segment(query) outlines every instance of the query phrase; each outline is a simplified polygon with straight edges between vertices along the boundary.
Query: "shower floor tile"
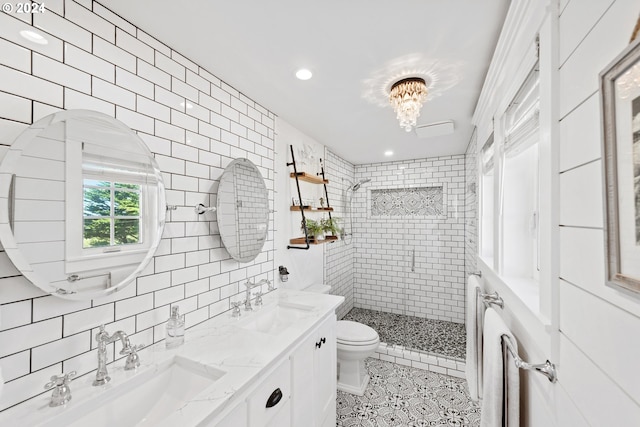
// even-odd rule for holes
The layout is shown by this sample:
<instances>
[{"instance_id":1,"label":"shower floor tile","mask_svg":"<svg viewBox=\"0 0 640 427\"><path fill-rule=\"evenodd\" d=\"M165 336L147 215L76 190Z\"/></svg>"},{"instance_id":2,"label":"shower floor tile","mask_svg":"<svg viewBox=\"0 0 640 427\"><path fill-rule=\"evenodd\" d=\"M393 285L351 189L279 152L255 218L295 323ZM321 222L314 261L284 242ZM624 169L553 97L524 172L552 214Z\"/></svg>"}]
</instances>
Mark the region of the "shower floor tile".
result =
<instances>
[{"instance_id":1,"label":"shower floor tile","mask_svg":"<svg viewBox=\"0 0 640 427\"><path fill-rule=\"evenodd\" d=\"M372 427L395 426L455 426L476 427L480 425L480 407L470 399L467 389L466 381L445 375L396 364L378 359L368 358L365 363L371 379L362 397L339 391L337 393L337 409L336 426L341 427L353 426Z\"/></svg>"},{"instance_id":2,"label":"shower floor tile","mask_svg":"<svg viewBox=\"0 0 640 427\"><path fill-rule=\"evenodd\" d=\"M408 349L412 349L460 359L464 359L466 354L466 332L465 325L446 321L435 320L358 308L354 308L341 320L350 320L365 324L376 330L380 337L380 341L392 345L401 345Z\"/></svg>"}]
</instances>

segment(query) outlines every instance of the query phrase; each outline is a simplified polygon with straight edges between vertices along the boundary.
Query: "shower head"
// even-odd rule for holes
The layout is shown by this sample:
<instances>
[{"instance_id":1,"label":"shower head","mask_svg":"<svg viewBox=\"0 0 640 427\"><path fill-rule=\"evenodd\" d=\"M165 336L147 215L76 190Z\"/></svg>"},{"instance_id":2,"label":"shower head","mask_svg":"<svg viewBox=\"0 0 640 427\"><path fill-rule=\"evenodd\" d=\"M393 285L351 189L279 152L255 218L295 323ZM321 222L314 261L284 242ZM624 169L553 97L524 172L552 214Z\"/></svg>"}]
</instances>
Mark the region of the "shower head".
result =
<instances>
[{"instance_id":1,"label":"shower head","mask_svg":"<svg viewBox=\"0 0 640 427\"><path fill-rule=\"evenodd\" d=\"M359 181L355 184L348 188L351 190L355 192L356 191L360 188L362 184L372 181L371 180L370 178L366 178Z\"/></svg>"}]
</instances>

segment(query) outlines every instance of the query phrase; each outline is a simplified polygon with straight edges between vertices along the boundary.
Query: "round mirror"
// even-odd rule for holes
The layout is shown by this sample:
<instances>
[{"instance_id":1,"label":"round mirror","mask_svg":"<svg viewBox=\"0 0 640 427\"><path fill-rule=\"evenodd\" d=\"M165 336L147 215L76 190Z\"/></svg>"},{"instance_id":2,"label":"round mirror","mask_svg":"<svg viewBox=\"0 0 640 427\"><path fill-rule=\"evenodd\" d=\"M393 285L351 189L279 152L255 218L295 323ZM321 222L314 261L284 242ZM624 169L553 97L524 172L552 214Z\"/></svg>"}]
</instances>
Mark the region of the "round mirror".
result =
<instances>
[{"instance_id":1,"label":"round mirror","mask_svg":"<svg viewBox=\"0 0 640 427\"><path fill-rule=\"evenodd\" d=\"M262 175L255 165L250 160L243 158L234 160L227 166L220 179L217 197L217 218L219 230L223 244L231 256L236 260L242 262L248 262L254 260L261 251L266 239L269 213L268 193Z\"/></svg>"},{"instance_id":2,"label":"round mirror","mask_svg":"<svg viewBox=\"0 0 640 427\"><path fill-rule=\"evenodd\" d=\"M164 187L160 171L151 153L141 139L122 122L101 113L83 110L69 110L49 115L33 124L17 137L0 164L0 240L10 259L26 278L46 292L68 299L92 299L108 295L131 283L151 260L158 246L163 231L166 209Z\"/></svg>"}]
</instances>

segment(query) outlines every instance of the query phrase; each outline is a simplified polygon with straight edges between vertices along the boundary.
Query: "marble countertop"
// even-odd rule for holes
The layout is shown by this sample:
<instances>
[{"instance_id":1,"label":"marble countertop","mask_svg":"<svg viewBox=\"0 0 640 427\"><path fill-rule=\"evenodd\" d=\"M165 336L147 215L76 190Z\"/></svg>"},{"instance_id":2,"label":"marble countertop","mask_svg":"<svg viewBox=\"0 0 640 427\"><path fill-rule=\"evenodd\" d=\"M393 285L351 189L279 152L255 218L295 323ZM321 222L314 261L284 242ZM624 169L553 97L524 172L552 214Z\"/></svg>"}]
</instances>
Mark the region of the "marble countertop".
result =
<instances>
[{"instance_id":1,"label":"marble countertop","mask_svg":"<svg viewBox=\"0 0 640 427\"><path fill-rule=\"evenodd\" d=\"M91 384L95 376L95 371L74 380L71 385L73 399L66 405L54 408L48 407L51 391L16 406L0 414L0 425L61 426L73 422L82 407L92 407L113 389L120 388L124 391L132 389L127 384L141 374L159 370L176 356L195 361L224 374L210 386L190 399L186 404L156 425L183 426L196 425L206 419L212 419L227 408L235 406L238 396L280 361L285 353L292 348L296 342L318 324L328 314L333 312L344 301L344 297L286 289L279 289L264 296L264 304L260 309L249 313L243 310L240 318L232 318L230 311L187 330L185 334L185 344L175 349L166 350L164 341L139 351L141 366L135 371L124 371L124 358L108 365L111 380L106 386L94 387ZM280 302L312 307L298 318L274 334L261 333L244 327L263 313L276 307ZM120 344L116 343L117 353Z\"/></svg>"}]
</instances>

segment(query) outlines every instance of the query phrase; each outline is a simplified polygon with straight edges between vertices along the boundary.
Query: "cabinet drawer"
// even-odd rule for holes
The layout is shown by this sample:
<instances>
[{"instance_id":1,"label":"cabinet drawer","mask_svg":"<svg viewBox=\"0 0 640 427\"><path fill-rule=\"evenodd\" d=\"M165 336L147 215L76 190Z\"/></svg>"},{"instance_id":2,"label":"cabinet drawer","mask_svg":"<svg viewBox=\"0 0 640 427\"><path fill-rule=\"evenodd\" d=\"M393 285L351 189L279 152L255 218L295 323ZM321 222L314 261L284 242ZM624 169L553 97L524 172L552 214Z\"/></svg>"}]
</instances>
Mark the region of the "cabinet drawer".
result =
<instances>
[{"instance_id":1,"label":"cabinet drawer","mask_svg":"<svg viewBox=\"0 0 640 427\"><path fill-rule=\"evenodd\" d=\"M266 427L292 427L291 420L291 410L290 406L292 401L287 401L284 405L275 416L274 416Z\"/></svg>"},{"instance_id":2,"label":"cabinet drawer","mask_svg":"<svg viewBox=\"0 0 640 427\"><path fill-rule=\"evenodd\" d=\"M233 409L225 416L221 419L214 420L199 424L199 426L204 427L224 427L235 426L239 427L243 426L247 426L247 406L244 401L239 404Z\"/></svg>"},{"instance_id":3,"label":"cabinet drawer","mask_svg":"<svg viewBox=\"0 0 640 427\"><path fill-rule=\"evenodd\" d=\"M269 374L251 394L248 398L247 402L249 413L249 425L252 427L258 427L267 426L273 417L283 410L289 400L291 391L290 370L290 362L287 358L274 371ZM267 402L272 398L271 407L267 407ZM281 394L281 398L275 403L276 397Z\"/></svg>"}]
</instances>

